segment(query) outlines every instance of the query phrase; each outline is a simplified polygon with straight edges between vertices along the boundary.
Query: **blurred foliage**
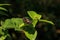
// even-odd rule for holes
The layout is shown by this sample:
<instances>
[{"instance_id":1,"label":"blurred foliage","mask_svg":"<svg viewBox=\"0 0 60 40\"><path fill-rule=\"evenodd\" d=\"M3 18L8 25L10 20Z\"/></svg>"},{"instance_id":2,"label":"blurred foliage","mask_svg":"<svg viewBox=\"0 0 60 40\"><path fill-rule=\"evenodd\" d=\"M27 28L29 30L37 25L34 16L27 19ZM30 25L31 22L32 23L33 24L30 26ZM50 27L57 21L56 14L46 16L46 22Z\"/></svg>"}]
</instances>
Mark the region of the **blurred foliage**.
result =
<instances>
[{"instance_id":1,"label":"blurred foliage","mask_svg":"<svg viewBox=\"0 0 60 40\"><path fill-rule=\"evenodd\" d=\"M0 0L0 9L2 9L2 10L0 10L0 21L1 23L0 23L0 25L2 25L2 23L4 24L4 22L7 19L10 20L10 18L20 18L20 17L25 17L28 16L29 17L27 13L27 11L32 11L32 10L38 13L37 13L42 15L42 18L41 19L44 19L42 21L44 21L45 23L46 24L46 22L53 24L52 22L54 22L55 25L54 25L54 27L52 27L52 29L49 28L49 26L51 26L51 25L48 25L48 26L46 25L44 27L47 26L45 29L48 29L51 30L51 31L48 32L47 31L45 36L46 36L46 38L48 38L49 39L50 38L51 40L53 40L53 37L51 39L49 35L49 38L47 37L47 34L50 35L49 32L51 33L53 33L53 32L51 32L52 31L52 29L54 30L54 34L55 34L55 31L56 29L54 29L55 26L57 29L60 29L60 16L59 13L60 13L60 0ZM37 23L37 20L33 20L33 23L32 24L36 24ZM23 26L25 24L23 23L20 26ZM17 21L15 19L11 19L15 21ZM44 24L44 23L38 25L41 25ZM41 40L38 38L37 40ZM34 16L30 17L33 18ZM39 19L40 17L38 16L39 18L38 19ZM48 22L47 20L49 20ZM2 20L3 22L1 22ZM51 23L50 21L52 21ZM33 25L36 26L36 25ZM43 31L41 32L42 33ZM8 22L7 23L8 24ZM43 29L41 28L43 30ZM2 32L2 30L1 31ZM3 5L2 5L3 4ZM41 21L41 20L40 20ZM40 23L40 22L39 22ZM12 25L12 24L11 25ZM18 24L17 25L18 25ZM40 26L41 27L41 26ZM48 27L48 28L47 28ZM39 32L40 32L40 31ZM38 33L39 34L39 33ZM56 38L55 39L56 39Z\"/></svg>"},{"instance_id":2,"label":"blurred foliage","mask_svg":"<svg viewBox=\"0 0 60 40\"><path fill-rule=\"evenodd\" d=\"M26 24L26 23L25 24L22 18L12 18L12 19L6 19L5 22L1 25L1 29L0 29L1 35L5 34L4 35L7 35L8 34L8 29L14 29L15 31L22 31L23 30L24 33L24 32L27 38L31 40L35 40L37 36L37 31L35 30L35 27L38 21L41 20L40 18L41 18L41 15L37 14L36 12L33 11L28 11L28 14L31 17L31 19L33 19L31 20L32 22L31 24ZM42 21L42 22L47 22L47 23L54 24L50 21L49 22L46 20L46 21ZM0 37L3 40L6 39L6 37L2 38ZM37 21L36 23L35 20ZM27 20L28 22L29 20ZM34 20L33 22L32 20ZM4 31L2 31L3 29ZM5 31L6 29L7 31ZM33 17L35 17L33 18ZM29 28L27 29L27 28ZM6 33L7 32L7 34ZM23 25L22 24L23 24ZM22 26L21 26L22 25ZM5 32L4 32L5 31Z\"/></svg>"}]
</instances>

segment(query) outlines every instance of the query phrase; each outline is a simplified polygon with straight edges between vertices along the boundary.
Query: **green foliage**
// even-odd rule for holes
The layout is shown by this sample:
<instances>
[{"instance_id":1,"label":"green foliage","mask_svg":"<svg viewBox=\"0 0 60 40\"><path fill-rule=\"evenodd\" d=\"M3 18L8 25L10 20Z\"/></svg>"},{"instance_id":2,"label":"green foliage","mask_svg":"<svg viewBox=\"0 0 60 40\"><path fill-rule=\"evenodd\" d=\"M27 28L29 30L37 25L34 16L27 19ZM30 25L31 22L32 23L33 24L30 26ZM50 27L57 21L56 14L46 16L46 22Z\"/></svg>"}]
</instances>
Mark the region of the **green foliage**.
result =
<instances>
[{"instance_id":1,"label":"green foliage","mask_svg":"<svg viewBox=\"0 0 60 40\"><path fill-rule=\"evenodd\" d=\"M54 23L50 21L46 20L41 20L41 18L42 16L33 11L28 11L28 15L32 18L32 23L34 28L39 20L41 22L46 22L51 24L54 25ZM31 40L35 40L35 39L37 35L37 33L36 30L34 34L31 34L27 32L25 32L26 37L30 39Z\"/></svg>"},{"instance_id":2,"label":"green foliage","mask_svg":"<svg viewBox=\"0 0 60 40\"><path fill-rule=\"evenodd\" d=\"M0 27L0 35L4 35L4 32L2 31L2 27Z\"/></svg>"},{"instance_id":3,"label":"green foliage","mask_svg":"<svg viewBox=\"0 0 60 40\"><path fill-rule=\"evenodd\" d=\"M27 11L28 15L33 19L40 19L42 15L40 15L33 11Z\"/></svg>"},{"instance_id":4,"label":"green foliage","mask_svg":"<svg viewBox=\"0 0 60 40\"><path fill-rule=\"evenodd\" d=\"M14 29L16 30L14 31L22 31L23 29L24 34L25 32L26 37L30 39L31 40L35 40L35 39L37 35L37 30L36 32L35 27L38 21L42 22L46 22L51 24L54 25L54 23L50 21L44 20L41 19L42 15L40 15L33 11L29 11L27 12L28 14L31 18L32 23L30 24L26 24L23 20L23 18L16 18L6 19L2 26L1 26L0 30L0 34L7 34L1 30L4 30L5 32L5 30L13 28ZM4 36L1 36L0 39L3 40L7 37ZM6 31L7 33L8 35L8 31Z\"/></svg>"},{"instance_id":5,"label":"green foliage","mask_svg":"<svg viewBox=\"0 0 60 40\"><path fill-rule=\"evenodd\" d=\"M5 40L8 35L9 37L9 34L5 34L7 35L2 35L0 38L0 40Z\"/></svg>"},{"instance_id":6,"label":"green foliage","mask_svg":"<svg viewBox=\"0 0 60 40\"><path fill-rule=\"evenodd\" d=\"M7 11L8 10L2 7L0 7L0 11L1 10Z\"/></svg>"},{"instance_id":7,"label":"green foliage","mask_svg":"<svg viewBox=\"0 0 60 40\"><path fill-rule=\"evenodd\" d=\"M25 32L26 37L30 39L31 40L35 40L37 35L37 31L36 30L34 34L31 34L25 31L24 34Z\"/></svg>"},{"instance_id":8,"label":"green foliage","mask_svg":"<svg viewBox=\"0 0 60 40\"><path fill-rule=\"evenodd\" d=\"M33 27L35 27L38 21L39 20L36 19L32 20Z\"/></svg>"},{"instance_id":9,"label":"green foliage","mask_svg":"<svg viewBox=\"0 0 60 40\"><path fill-rule=\"evenodd\" d=\"M13 18L12 17L11 22L16 26L12 27L16 29L14 30L20 30L21 26L24 26L24 23L22 18Z\"/></svg>"},{"instance_id":10,"label":"green foliage","mask_svg":"<svg viewBox=\"0 0 60 40\"><path fill-rule=\"evenodd\" d=\"M12 4L0 4L0 6L10 6ZM8 10L2 7L0 7L0 11L1 10L7 11Z\"/></svg>"},{"instance_id":11,"label":"green foliage","mask_svg":"<svg viewBox=\"0 0 60 40\"><path fill-rule=\"evenodd\" d=\"M0 10L7 11L9 11L5 8L1 6L10 6L12 4L0 4ZM9 16L5 13L0 11L0 15L4 15Z\"/></svg>"},{"instance_id":12,"label":"green foliage","mask_svg":"<svg viewBox=\"0 0 60 40\"><path fill-rule=\"evenodd\" d=\"M14 18L10 19L6 19L3 25L1 26L5 29L7 29L14 28L16 30L20 29L20 25L24 24L23 23L23 20L20 18Z\"/></svg>"},{"instance_id":13,"label":"green foliage","mask_svg":"<svg viewBox=\"0 0 60 40\"><path fill-rule=\"evenodd\" d=\"M1 35L0 40L6 40L4 39L8 36L2 36Z\"/></svg>"},{"instance_id":14,"label":"green foliage","mask_svg":"<svg viewBox=\"0 0 60 40\"><path fill-rule=\"evenodd\" d=\"M41 22L46 22L51 24L54 25L54 23L50 21L46 20L42 20L41 18L42 16L33 11L28 11L29 16L34 20L39 20Z\"/></svg>"},{"instance_id":15,"label":"green foliage","mask_svg":"<svg viewBox=\"0 0 60 40\"><path fill-rule=\"evenodd\" d=\"M13 28L16 26L10 21L12 20L8 19L6 20L5 21L5 22L2 26L4 29Z\"/></svg>"},{"instance_id":16,"label":"green foliage","mask_svg":"<svg viewBox=\"0 0 60 40\"><path fill-rule=\"evenodd\" d=\"M10 6L12 4L0 4L0 6Z\"/></svg>"},{"instance_id":17,"label":"green foliage","mask_svg":"<svg viewBox=\"0 0 60 40\"><path fill-rule=\"evenodd\" d=\"M53 25L55 24L51 21L39 19L41 20L38 21L43 22L49 23Z\"/></svg>"}]
</instances>

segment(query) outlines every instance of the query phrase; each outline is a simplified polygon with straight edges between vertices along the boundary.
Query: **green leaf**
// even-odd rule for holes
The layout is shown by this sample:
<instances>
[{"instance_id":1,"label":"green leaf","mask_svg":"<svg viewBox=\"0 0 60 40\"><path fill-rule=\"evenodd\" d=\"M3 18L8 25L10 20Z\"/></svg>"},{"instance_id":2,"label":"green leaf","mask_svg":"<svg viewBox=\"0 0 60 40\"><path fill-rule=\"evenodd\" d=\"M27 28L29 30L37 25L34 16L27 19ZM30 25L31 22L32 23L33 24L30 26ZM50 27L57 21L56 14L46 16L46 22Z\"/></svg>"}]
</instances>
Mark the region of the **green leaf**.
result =
<instances>
[{"instance_id":1,"label":"green leaf","mask_svg":"<svg viewBox=\"0 0 60 40\"><path fill-rule=\"evenodd\" d=\"M40 19L41 17L42 16L33 11L27 11L28 15L33 19Z\"/></svg>"},{"instance_id":2,"label":"green leaf","mask_svg":"<svg viewBox=\"0 0 60 40\"><path fill-rule=\"evenodd\" d=\"M22 27L26 24L23 23L18 26L21 27Z\"/></svg>"},{"instance_id":3,"label":"green leaf","mask_svg":"<svg viewBox=\"0 0 60 40\"><path fill-rule=\"evenodd\" d=\"M38 21L39 20L36 19L32 20L33 27L35 27Z\"/></svg>"},{"instance_id":4,"label":"green leaf","mask_svg":"<svg viewBox=\"0 0 60 40\"><path fill-rule=\"evenodd\" d=\"M0 27L0 35L4 35L4 32L2 31L2 27Z\"/></svg>"},{"instance_id":5,"label":"green leaf","mask_svg":"<svg viewBox=\"0 0 60 40\"><path fill-rule=\"evenodd\" d=\"M37 35L37 31L36 30L34 34L31 34L26 31L24 31L25 34L27 38L29 38L31 40L35 40ZM32 30L31 29L31 31L32 31Z\"/></svg>"},{"instance_id":6,"label":"green leaf","mask_svg":"<svg viewBox=\"0 0 60 40\"><path fill-rule=\"evenodd\" d=\"M31 23L29 26L24 26L22 27L24 34L25 32L26 37L30 39L31 40L35 40L36 36L37 36L37 32Z\"/></svg>"},{"instance_id":7,"label":"green leaf","mask_svg":"<svg viewBox=\"0 0 60 40\"><path fill-rule=\"evenodd\" d=\"M5 36L1 36L0 39L1 40L6 40L4 39L8 36L6 34Z\"/></svg>"},{"instance_id":8,"label":"green leaf","mask_svg":"<svg viewBox=\"0 0 60 40\"><path fill-rule=\"evenodd\" d=\"M24 23L22 18L14 18L10 19L6 19L3 25L1 26L5 29L7 29L14 28L14 29L19 31L20 30L23 25L24 27Z\"/></svg>"},{"instance_id":9,"label":"green leaf","mask_svg":"<svg viewBox=\"0 0 60 40\"><path fill-rule=\"evenodd\" d=\"M4 23L1 19L0 24L0 25L4 25L2 24Z\"/></svg>"},{"instance_id":10,"label":"green leaf","mask_svg":"<svg viewBox=\"0 0 60 40\"><path fill-rule=\"evenodd\" d=\"M41 20L38 21L43 22L49 23L53 25L55 24L51 21L39 19Z\"/></svg>"},{"instance_id":11,"label":"green leaf","mask_svg":"<svg viewBox=\"0 0 60 40\"><path fill-rule=\"evenodd\" d=\"M3 25L2 26L4 29L15 28L15 26L13 22L11 22L11 19L6 19Z\"/></svg>"},{"instance_id":12,"label":"green leaf","mask_svg":"<svg viewBox=\"0 0 60 40\"><path fill-rule=\"evenodd\" d=\"M4 6L5 5L10 6L12 4L0 4L0 6Z\"/></svg>"},{"instance_id":13,"label":"green leaf","mask_svg":"<svg viewBox=\"0 0 60 40\"><path fill-rule=\"evenodd\" d=\"M17 25L19 26L20 24L24 23L22 18L12 18L11 21Z\"/></svg>"},{"instance_id":14,"label":"green leaf","mask_svg":"<svg viewBox=\"0 0 60 40\"><path fill-rule=\"evenodd\" d=\"M1 10L7 11L8 10L2 7L0 7L0 11Z\"/></svg>"},{"instance_id":15,"label":"green leaf","mask_svg":"<svg viewBox=\"0 0 60 40\"><path fill-rule=\"evenodd\" d=\"M21 27L24 26L24 23L22 18L12 18L11 20L15 25L15 30L20 30Z\"/></svg>"}]
</instances>

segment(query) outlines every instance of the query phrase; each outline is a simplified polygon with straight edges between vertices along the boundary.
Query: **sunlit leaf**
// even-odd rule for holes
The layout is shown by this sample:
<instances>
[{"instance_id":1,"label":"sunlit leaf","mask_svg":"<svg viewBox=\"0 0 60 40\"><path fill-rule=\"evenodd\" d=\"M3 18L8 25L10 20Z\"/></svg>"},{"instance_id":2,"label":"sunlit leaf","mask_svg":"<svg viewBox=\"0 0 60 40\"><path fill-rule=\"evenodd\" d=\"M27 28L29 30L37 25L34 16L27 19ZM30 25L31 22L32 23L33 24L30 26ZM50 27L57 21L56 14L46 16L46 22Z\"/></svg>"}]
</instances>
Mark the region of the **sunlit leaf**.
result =
<instances>
[{"instance_id":1,"label":"sunlit leaf","mask_svg":"<svg viewBox=\"0 0 60 40\"><path fill-rule=\"evenodd\" d=\"M39 20L36 19L32 20L33 27L35 27L38 21Z\"/></svg>"},{"instance_id":2,"label":"sunlit leaf","mask_svg":"<svg viewBox=\"0 0 60 40\"><path fill-rule=\"evenodd\" d=\"M12 18L11 20L15 25L15 30L20 30L20 27L24 26L24 23L22 18Z\"/></svg>"},{"instance_id":3,"label":"sunlit leaf","mask_svg":"<svg viewBox=\"0 0 60 40\"><path fill-rule=\"evenodd\" d=\"M41 19L38 21L43 22L49 23L53 25L55 24L51 21Z\"/></svg>"},{"instance_id":4,"label":"sunlit leaf","mask_svg":"<svg viewBox=\"0 0 60 40\"><path fill-rule=\"evenodd\" d=\"M2 7L0 7L0 11L1 10L7 11L8 10Z\"/></svg>"},{"instance_id":5,"label":"sunlit leaf","mask_svg":"<svg viewBox=\"0 0 60 40\"><path fill-rule=\"evenodd\" d=\"M1 36L0 39L1 40L6 40L4 39L8 36L6 34L5 36Z\"/></svg>"},{"instance_id":6,"label":"sunlit leaf","mask_svg":"<svg viewBox=\"0 0 60 40\"><path fill-rule=\"evenodd\" d=\"M29 32L24 31L25 34L27 38L29 38L31 40L35 40L37 35L37 31L36 30L34 34L27 33ZM32 30L31 29L31 31L32 31Z\"/></svg>"},{"instance_id":7,"label":"sunlit leaf","mask_svg":"<svg viewBox=\"0 0 60 40\"><path fill-rule=\"evenodd\" d=\"M24 23L23 23L18 26L20 27L24 26Z\"/></svg>"},{"instance_id":8,"label":"sunlit leaf","mask_svg":"<svg viewBox=\"0 0 60 40\"><path fill-rule=\"evenodd\" d=\"M15 28L15 26L11 20L12 19L6 19L3 25L2 26L4 29Z\"/></svg>"},{"instance_id":9,"label":"sunlit leaf","mask_svg":"<svg viewBox=\"0 0 60 40\"><path fill-rule=\"evenodd\" d=\"M24 23L22 18L13 18L11 19L6 19L3 25L1 26L5 29L7 29L14 28L16 30L20 30L21 27L24 26Z\"/></svg>"},{"instance_id":10,"label":"sunlit leaf","mask_svg":"<svg viewBox=\"0 0 60 40\"><path fill-rule=\"evenodd\" d=\"M36 40L35 39L37 35L37 32L33 26L33 25L30 24L29 26L25 26L21 28L25 31L23 31L28 39L32 40Z\"/></svg>"},{"instance_id":11,"label":"sunlit leaf","mask_svg":"<svg viewBox=\"0 0 60 40\"><path fill-rule=\"evenodd\" d=\"M40 19L41 17L42 16L33 11L27 11L28 15L33 19Z\"/></svg>"}]
</instances>

